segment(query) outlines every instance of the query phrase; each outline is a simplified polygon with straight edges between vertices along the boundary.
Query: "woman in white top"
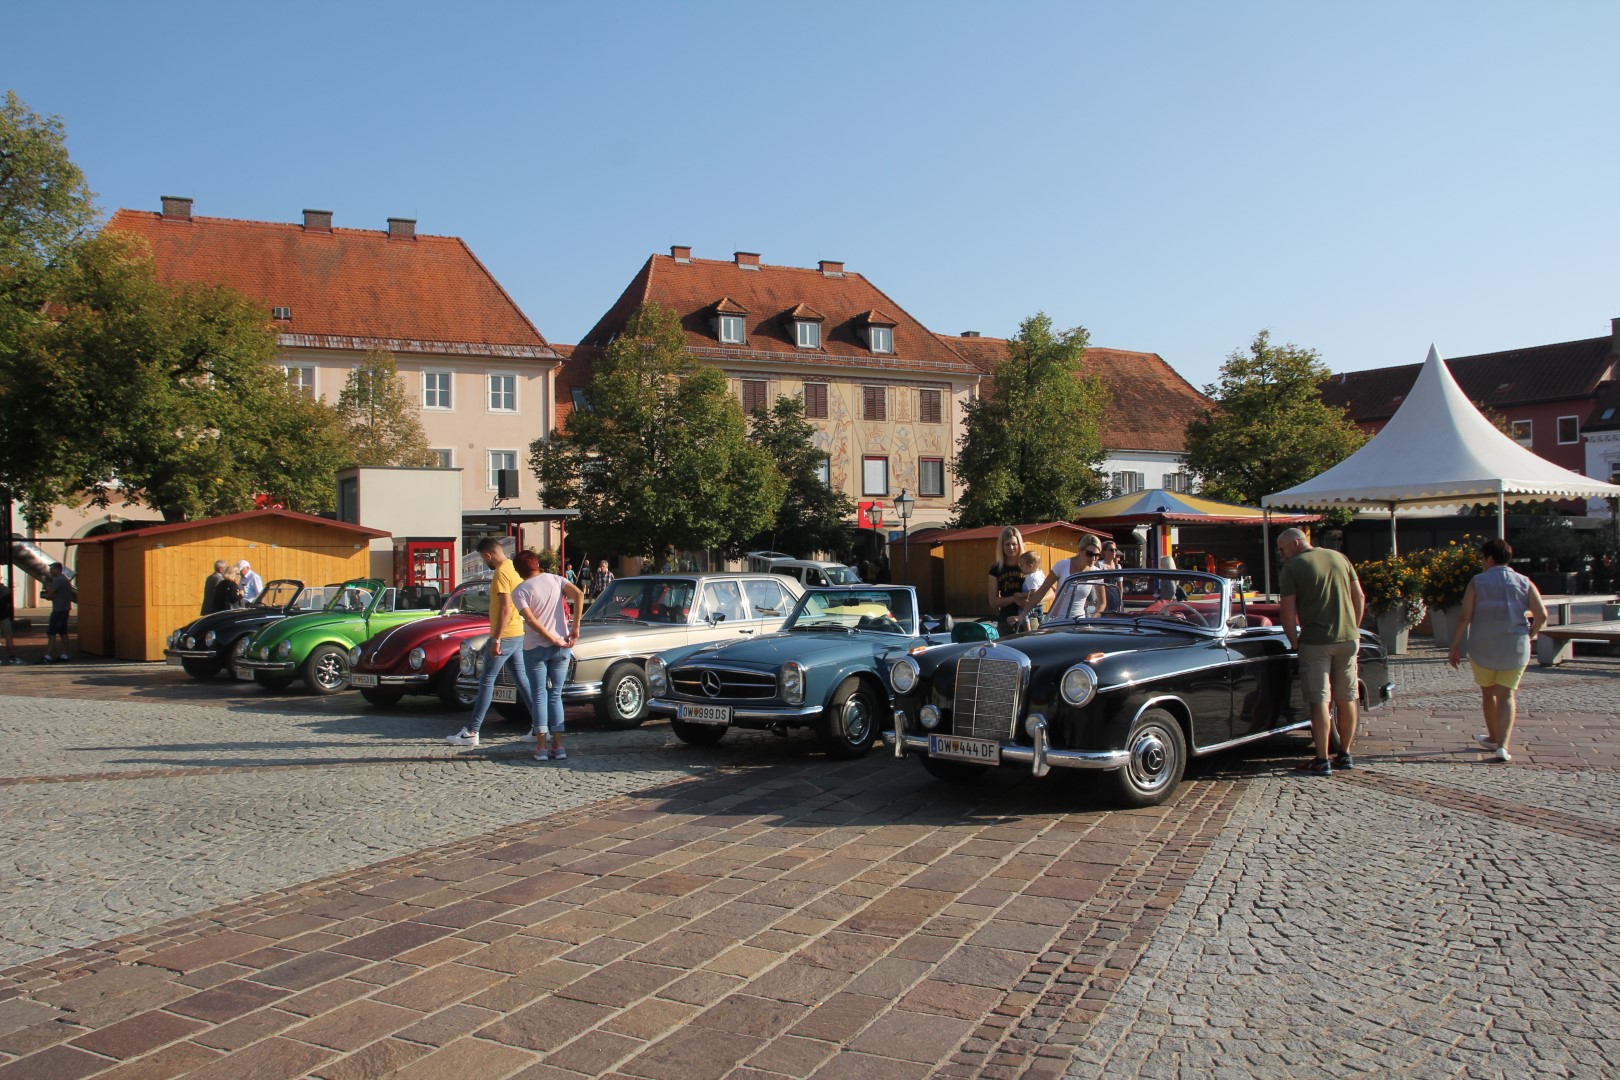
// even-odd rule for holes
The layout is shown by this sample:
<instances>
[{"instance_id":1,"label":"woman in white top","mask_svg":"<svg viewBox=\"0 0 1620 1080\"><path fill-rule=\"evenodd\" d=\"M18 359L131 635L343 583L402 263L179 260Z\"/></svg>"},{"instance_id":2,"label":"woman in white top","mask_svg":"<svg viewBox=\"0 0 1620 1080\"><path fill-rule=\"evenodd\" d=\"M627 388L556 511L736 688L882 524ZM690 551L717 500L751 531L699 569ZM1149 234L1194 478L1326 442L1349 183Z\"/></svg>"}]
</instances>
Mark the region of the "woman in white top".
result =
<instances>
[{"instance_id":1,"label":"woman in white top","mask_svg":"<svg viewBox=\"0 0 1620 1080\"><path fill-rule=\"evenodd\" d=\"M1480 687L1486 732L1474 738L1501 763L1511 762L1509 745L1516 717L1516 691L1529 660L1530 644L1548 619L1544 603L1537 586L1511 568L1512 546L1504 539L1490 539L1481 546L1483 569L1467 586L1447 659L1454 669L1459 665L1465 643L1476 683Z\"/></svg>"},{"instance_id":2,"label":"woman in white top","mask_svg":"<svg viewBox=\"0 0 1620 1080\"><path fill-rule=\"evenodd\" d=\"M536 741L535 760L567 760L562 738L566 726L562 695L571 659L571 647L577 639L583 607L583 592L558 574L540 572L538 555L526 549L515 556L512 563L523 581L511 591L511 601L525 623L523 661L529 676L533 702L532 733Z\"/></svg>"}]
</instances>

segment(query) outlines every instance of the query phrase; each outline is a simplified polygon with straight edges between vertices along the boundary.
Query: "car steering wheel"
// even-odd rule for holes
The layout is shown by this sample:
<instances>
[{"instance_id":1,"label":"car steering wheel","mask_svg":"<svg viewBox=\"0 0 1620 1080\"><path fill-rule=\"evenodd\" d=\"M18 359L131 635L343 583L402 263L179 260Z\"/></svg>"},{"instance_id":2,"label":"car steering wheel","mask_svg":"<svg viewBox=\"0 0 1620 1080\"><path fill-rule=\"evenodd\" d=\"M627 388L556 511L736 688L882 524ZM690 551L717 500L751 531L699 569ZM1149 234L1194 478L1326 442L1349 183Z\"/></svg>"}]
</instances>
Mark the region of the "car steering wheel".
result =
<instances>
[{"instance_id":1,"label":"car steering wheel","mask_svg":"<svg viewBox=\"0 0 1620 1080\"><path fill-rule=\"evenodd\" d=\"M1203 615L1191 606L1180 602L1169 602L1161 609L1163 613L1181 621L1201 627L1208 627Z\"/></svg>"}]
</instances>

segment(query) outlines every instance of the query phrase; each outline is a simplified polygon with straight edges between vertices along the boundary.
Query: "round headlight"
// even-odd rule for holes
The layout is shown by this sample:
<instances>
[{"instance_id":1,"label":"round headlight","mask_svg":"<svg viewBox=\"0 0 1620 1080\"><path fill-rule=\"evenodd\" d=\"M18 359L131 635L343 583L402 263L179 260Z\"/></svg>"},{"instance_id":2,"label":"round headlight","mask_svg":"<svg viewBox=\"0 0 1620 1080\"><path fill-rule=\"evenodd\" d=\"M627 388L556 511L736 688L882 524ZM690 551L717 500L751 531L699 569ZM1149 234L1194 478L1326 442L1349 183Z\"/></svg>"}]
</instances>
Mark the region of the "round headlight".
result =
<instances>
[{"instance_id":1,"label":"round headlight","mask_svg":"<svg viewBox=\"0 0 1620 1080\"><path fill-rule=\"evenodd\" d=\"M420 647L416 647L411 650L407 658L407 662L412 670L418 670L425 664L426 658L426 654L424 649Z\"/></svg>"},{"instance_id":2,"label":"round headlight","mask_svg":"<svg viewBox=\"0 0 1620 1080\"><path fill-rule=\"evenodd\" d=\"M257 656L261 659L267 658L269 654L268 647L261 645L256 649Z\"/></svg>"},{"instance_id":3,"label":"round headlight","mask_svg":"<svg viewBox=\"0 0 1620 1080\"><path fill-rule=\"evenodd\" d=\"M941 712L936 706L929 704L922 707L919 713L919 720L924 729L932 731L938 727L941 721Z\"/></svg>"},{"instance_id":4,"label":"round headlight","mask_svg":"<svg viewBox=\"0 0 1620 1080\"><path fill-rule=\"evenodd\" d=\"M184 638L184 647L188 649L195 648L195 638L189 635Z\"/></svg>"},{"instance_id":5,"label":"round headlight","mask_svg":"<svg viewBox=\"0 0 1620 1080\"><path fill-rule=\"evenodd\" d=\"M1073 706L1084 706L1095 696L1097 684L1097 676L1091 668L1084 664L1076 664L1064 672L1060 684L1060 692L1064 701Z\"/></svg>"},{"instance_id":6,"label":"round headlight","mask_svg":"<svg viewBox=\"0 0 1620 1080\"><path fill-rule=\"evenodd\" d=\"M215 631L211 630L205 634L203 641L205 646L211 648L215 646L217 639L217 635Z\"/></svg>"},{"instance_id":7,"label":"round headlight","mask_svg":"<svg viewBox=\"0 0 1620 1080\"><path fill-rule=\"evenodd\" d=\"M292 647L290 640L281 642L276 648L275 652L277 659L286 659L291 655Z\"/></svg>"},{"instance_id":8,"label":"round headlight","mask_svg":"<svg viewBox=\"0 0 1620 1080\"><path fill-rule=\"evenodd\" d=\"M356 666L361 662L362 652L361 646L357 645L349 650L348 656L351 667Z\"/></svg>"},{"instance_id":9,"label":"round headlight","mask_svg":"<svg viewBox=\"0 0 1620 1080\"><path fill-rule=\"evenodd\" d=\"M909 694L916 688L920 680L920 669L916 663L911 657L907 656L896 661L891 668L890 674L891 684L895 693L904 695Z\"/></svg>"},{"instance_id":10,"label":"round headlight","mask_svg":"<svg viewBox=\"0 0 1620 1080\"><path fill-rule=\"evenodd\" d=\"M805 692L804 668L798 661L790 661L783 665L780 675L780 683L784 700L790 704L803 704Z\"/></svg>"},{"instance_id":11,"label":"round headlight","mask_svg":"<svg viewBox=\"0 0 1620 1080\"><path fill-rule=\"evenodd\" d=\"M646 662L644 670L647 683L650 691L656 695L662 695L668 691L667 670L665 664L659 656L653 656Z\"/></svg>"}]
</instances>

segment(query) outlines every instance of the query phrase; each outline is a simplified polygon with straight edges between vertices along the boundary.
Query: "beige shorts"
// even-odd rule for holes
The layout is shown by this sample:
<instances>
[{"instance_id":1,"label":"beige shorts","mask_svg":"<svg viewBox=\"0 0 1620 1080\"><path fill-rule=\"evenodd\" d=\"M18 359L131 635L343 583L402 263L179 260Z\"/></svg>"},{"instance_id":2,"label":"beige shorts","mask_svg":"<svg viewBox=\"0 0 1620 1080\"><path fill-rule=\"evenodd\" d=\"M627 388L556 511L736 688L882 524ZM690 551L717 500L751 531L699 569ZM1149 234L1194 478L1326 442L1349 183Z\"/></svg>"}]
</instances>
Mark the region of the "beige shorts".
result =
<instances>
[{"instance_id":1,"label":"beige shorts","mask_svg":"<svg viewBox=\"0 0 1620 1080\"><path fill-rule=\"evenodd\" d=\"M1351 641L1317 645L1299 644L1300 665L1307 703L1325 704L1330 701L1353 702L1357 700L1357 660L1358 642Z\"/></svg>"},{"instance_id":2,"label":"beige shorts","mask_svg":"<svg viewBox=\"0 0 1620 1080\"><path fill-rule=\"evenodd\" d=\"M1471 664L1476 684L1482 688L1497 686L1516 690L1524 673L1525 668L1517 668L1509 670L1495 670L1482 667L1471 659Z\"/></svg>"}]
</instances>

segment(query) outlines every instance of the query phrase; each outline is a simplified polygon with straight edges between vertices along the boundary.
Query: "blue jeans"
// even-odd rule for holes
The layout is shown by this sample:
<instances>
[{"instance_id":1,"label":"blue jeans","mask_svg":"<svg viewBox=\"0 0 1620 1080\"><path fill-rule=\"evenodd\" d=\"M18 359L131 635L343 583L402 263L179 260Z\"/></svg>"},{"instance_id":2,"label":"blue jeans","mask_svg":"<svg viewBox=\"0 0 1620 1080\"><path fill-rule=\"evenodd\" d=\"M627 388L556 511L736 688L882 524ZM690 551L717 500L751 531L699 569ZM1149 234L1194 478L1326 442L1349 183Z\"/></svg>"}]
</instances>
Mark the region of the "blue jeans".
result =
<instances>
[{"instance_id":1,"label":"blue jeans","mask_svg":"<svg viewBox=\"0 0 1620 1080\"><path fill-rule=\"evenodd\" d=\"M478 696L473 707L472 718L466 726L467 731L474 733L479 731L492 701L495 684L501 669L509 662L521 656L523 639L522 635L500 639L500 654L492 653L494 638L485 648L485 661L479 684ZM513 677L522 700L532 711L534 699L525 665L520 660L513 664Z\"/></svg>"},{"instance_id":2,"label":"blue jeans","mask_svg":"<svg viewBox=\"0 0 1620 1080\"><path fill-rule=\"evenodd\" d=\"M532 711L533 731L538 734L562 734L565 729L563 694L572 657L571 649L561 646L542 646L524 651L524 661L528 671L528 679L535 693Z\"/></svg>"}]
</instances>

